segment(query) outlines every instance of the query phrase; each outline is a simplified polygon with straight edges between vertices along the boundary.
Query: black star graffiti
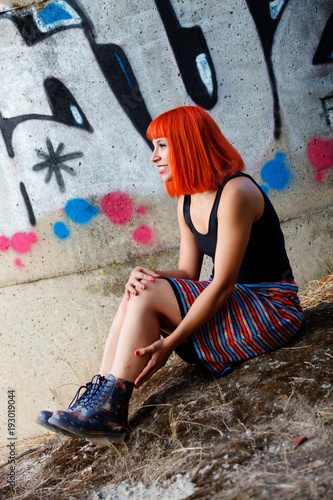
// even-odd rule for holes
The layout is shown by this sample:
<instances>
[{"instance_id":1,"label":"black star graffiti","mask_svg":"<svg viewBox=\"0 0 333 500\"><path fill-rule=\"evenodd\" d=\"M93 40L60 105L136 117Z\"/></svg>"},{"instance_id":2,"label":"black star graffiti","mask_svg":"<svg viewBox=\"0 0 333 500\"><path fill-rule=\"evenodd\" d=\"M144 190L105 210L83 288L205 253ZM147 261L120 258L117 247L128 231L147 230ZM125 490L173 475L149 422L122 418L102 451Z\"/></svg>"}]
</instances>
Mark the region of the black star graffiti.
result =
<instances>
[{"instance_id":1,"label":"black star graffiti","mask_svg":"<svg viewBox=\"0 0 333 500\"><path fill-rule=\"evenodd\" d=\"M48 151L48 154L42 151L36 150L38 157L44 160L44 161L34 165L33 168L34 171L39 171L44 169L48 169L45 179L45 183L49 183L54 173L58 185L61 192L65 192L65 183L63 178L62 171L66 172L73 176L77 175L76 171L73 168L66 165L65 162L71 160L82 157L84 153L80 152L75 152L67 154L62 155L64 148L64 144L60 143L55 151L52 144L50 139L46 138L46 143Z\"/></svg>"}]
</instances>

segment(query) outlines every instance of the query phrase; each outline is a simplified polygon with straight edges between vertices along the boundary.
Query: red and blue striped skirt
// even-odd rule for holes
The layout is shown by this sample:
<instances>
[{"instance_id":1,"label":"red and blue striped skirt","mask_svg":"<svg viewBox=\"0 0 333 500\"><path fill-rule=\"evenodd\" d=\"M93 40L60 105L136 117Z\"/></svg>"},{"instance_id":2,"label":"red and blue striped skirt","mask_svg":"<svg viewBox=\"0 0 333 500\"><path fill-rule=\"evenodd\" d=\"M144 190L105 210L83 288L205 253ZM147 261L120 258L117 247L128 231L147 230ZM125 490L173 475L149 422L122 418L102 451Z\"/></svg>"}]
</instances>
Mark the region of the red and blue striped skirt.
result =
<instances>
[{"instance_id":1,"label":"red and blue striped skirt","mask_svg":"<svg viewBox=\"0 0 333 500\"><path fill-rule=\"evenodd\" d=\"M244 284L236 284L233 293L218 312L211 319L192 334L191 338L200 361L217 377L222 375L230 365L276 349L286 344L296 333L300 327L302 320L302 309L297 295L298 287L294 282L281 281L274 283ZM167 278L173 289L178 301L182 317L184 317L199 294L209 285L210 281L195 281Z\"/></svg>"}]
</instances>

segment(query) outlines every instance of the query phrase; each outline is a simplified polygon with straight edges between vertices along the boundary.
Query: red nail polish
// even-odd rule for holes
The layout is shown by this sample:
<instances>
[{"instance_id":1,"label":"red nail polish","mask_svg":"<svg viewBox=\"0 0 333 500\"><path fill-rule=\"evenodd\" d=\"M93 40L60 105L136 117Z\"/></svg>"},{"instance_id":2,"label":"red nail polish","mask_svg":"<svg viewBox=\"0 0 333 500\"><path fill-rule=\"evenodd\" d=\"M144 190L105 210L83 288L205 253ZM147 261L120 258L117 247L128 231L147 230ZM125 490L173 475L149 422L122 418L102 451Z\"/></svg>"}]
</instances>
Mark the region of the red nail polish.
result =
<instances>
[{"instance_id":1,"label":"red nail polish","mask_svg":"<svg viewBox=\"0 0 333 500\"><path fill-rule=\"evenodd\" d=\"M150 281L153 282L154 282L154 278L150 278Z\"/></svg>"},{"instance_id":2,"label":"red nail polish","mask_svg":"<svg viewBox=\"0 0 333 500\"><path fill-rule=\"evenodd\" d=\"M135 353L136 356L139 356L140 355L140 351L138 350L136 350Z\"/></svg>"}]
</instances>

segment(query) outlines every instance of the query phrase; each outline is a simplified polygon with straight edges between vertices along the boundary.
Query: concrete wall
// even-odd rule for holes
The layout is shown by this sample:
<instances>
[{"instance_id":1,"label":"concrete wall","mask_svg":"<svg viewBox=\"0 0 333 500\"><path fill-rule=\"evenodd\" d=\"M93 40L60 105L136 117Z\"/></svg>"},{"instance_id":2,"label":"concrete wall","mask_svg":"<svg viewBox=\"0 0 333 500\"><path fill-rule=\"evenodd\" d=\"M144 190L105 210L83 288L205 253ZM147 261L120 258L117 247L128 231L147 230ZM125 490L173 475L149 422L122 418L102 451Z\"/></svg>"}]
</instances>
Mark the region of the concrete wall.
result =
<instances>
[{"instance_id":1,"label":"concrete wall","mask_svg":"<svg viewBox=\"0 0 333 500\"><path fill-rule=\"evenodd\" d=\"M178 234L174 202L161 191L157 169L150 164L151 149L144 136L150 119L173 106L196 104L206 107L244 158L248 170L268 193L276 207L286 235L287 247L297 281L301 285L326 271L332 260L332 219L331 214L333 153L332 0L223 0L159 0L130 0L110 1L66 0L11 3L3 0L0 6L0 186L0 257L1 415L7 415L7 389L16 390L19 438L40 433L33 419L39 410L67 405L78 384L85 383L97 371L105 338L131 268L141 262L154 268L177 267ZM7 436L7 418L3 418L1 433Z\"/></svg>"}]
</instances>

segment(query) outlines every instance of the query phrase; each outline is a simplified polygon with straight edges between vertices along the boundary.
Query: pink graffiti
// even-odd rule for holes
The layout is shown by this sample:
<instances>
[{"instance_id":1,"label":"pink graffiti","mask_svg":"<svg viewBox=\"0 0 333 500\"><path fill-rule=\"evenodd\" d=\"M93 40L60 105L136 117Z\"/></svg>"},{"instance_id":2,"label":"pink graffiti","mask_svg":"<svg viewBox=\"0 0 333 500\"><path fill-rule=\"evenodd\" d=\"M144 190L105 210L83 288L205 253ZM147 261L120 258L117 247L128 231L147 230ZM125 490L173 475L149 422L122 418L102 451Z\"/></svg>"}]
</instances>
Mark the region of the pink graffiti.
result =
<instances>
[{"instance_id":1,"label":"pink graffiti","mask_svg":"<svg viewBox=\"0 0 333 500\"><path fill-rule=\"evenodd\" d=\"M0 251L7 251L10 246L10 240L6 237L5 236L1 236L0 239Z\"/></svg>"},{"instance_id":2,"label":"pink graffiti","mask_svg":"<svg viewBox=\"0 0 333 500\"><path fill-rule=\"evenodd\" d=\"M101 208L105 215L116 225L125 225L129 223L133 213L133 205L131 199L127 194L115 192L107 195L101 200ZM153 231L147 226L143 225L133 231L133 240L137 243L142 245L149 244L153 238ZM136 212L140 215L146 214L147 208L143 205L137 206Z\"/></svg>"},{"instance_id":3,"label":"pink graffiti","mask_svg":"<svg viewBox=\"0 0 333 500\"><path fill-rule=\"evenodd\" d=\"M153 233L151 229L148 227L144 225L142 225L142 226L136 229L133 233L133 237L134 241L140 244L148 244L152 241L153 237Z\"/></svg>"},{"instance_id":4,"label":"pink graffiti","mask_svg":"<svg viewBox=\"0 0 333 500\"><path fill-rule=\"evenodd\" d=\"M14 264L18 267L23 267L23 263L22 263L21 259L15 259Z\"/></svg>"},{"instance_id":5,"label":"pink graffiti","mask_svg":"<svg viewBox=\"0 0 333 500\"><path fill-rule=\"evenodd\" d=\"M333 143L331 140L318 138L314 138L308 143L307 152L309 160L311 164L314 168L316 172L315 178L318 182L322 182L324 179L324 174L333 168Z\"/></svg>"},{"instance_id":6,"label":"pink graffiti","mask_svg":"<svg viewBox=\"0 0 333 500\"><path fill-rule=\"evenodd\" d=\"M18 253L27 253L30 249L31 245L36 242L37 242L37 235L32 232L28 234L22 233L18 233L14 234L11 240L11 245L14 250Z\"/></svg>"},{"instance_id":7,"label":"pink graffiti","mask_svg":"<svg viewBox=\"0 0 333 500\"><path fill-rule=\"evenodd\" d=\"M126 225L131 218L133 209L132 202L129 196L123 193L114 192L107 195L101 200L101 206L102 210L105 214L114 224L119 225Z\"/></svg>"},{"instance_id":8,"label":"pink graffiti","mask_svg":"<svg viewBox=\"0 0 333 500\"><path fill-rule=\"evenodd\" d=\"M141 205L137 208L137 212L139 215L143 215L146 214L147 209L146 206L142 205Z\"/></svg>"}]
</instances>

